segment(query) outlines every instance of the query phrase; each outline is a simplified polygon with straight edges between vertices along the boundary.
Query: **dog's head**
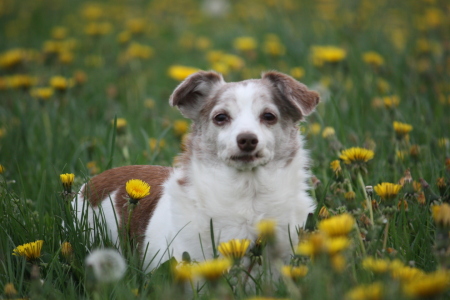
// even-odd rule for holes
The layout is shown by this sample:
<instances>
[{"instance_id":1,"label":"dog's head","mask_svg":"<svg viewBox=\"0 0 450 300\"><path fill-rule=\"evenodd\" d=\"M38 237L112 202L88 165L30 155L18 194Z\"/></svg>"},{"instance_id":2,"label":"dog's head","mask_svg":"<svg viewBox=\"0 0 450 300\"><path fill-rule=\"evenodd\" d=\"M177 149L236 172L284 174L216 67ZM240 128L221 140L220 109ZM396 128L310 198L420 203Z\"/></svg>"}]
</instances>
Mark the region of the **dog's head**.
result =
<instances>
[{"instance_id":1,"label":"dog's head","mask_svg":"<svg viewBox=\"0 0 450 300\"><path fill-rule=\"evenodd\" d=\"M193 120L193 130L190 145L192 151L206 159L215 162L222 162L232 167L242 170L248 170L268 163L272 161L289 161L301 145L299 136L297 123L305 116L311 113L319 102L319 96L317 92L308 90L306 86L287 75L272 71L263 74L261 79L253 79L240 82L226 83L220 74L213 72L200 71L190 76L176 88L170 98L170 105L178 107L183 115Z\"/></svg>"}]
</instances>

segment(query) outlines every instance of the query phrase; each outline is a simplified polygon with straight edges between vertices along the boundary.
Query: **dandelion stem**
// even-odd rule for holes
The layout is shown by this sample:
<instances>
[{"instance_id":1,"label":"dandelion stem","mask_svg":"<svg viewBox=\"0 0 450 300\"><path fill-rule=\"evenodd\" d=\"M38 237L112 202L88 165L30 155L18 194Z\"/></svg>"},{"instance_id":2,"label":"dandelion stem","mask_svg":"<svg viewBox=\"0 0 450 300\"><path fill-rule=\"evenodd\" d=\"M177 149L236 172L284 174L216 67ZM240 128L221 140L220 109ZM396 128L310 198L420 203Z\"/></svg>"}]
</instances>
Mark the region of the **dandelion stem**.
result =
<instances>
[{"instance_id":1,"label":"dandelion stem","mask_svg":"<svg viewBox=\"0 0 450 300\"><path fill-rule=\"evenodd\" d=\"M374 222L372 206L371 200L366 191L365 184L362 177L361 172L362 171L358 171L357 174L357 178L362 190L366 201L367 207L369 209L369 213L371 224L371 226L373 226Z\"/></svg>"},{"instance_id":2,"label":"dandelion stem","mask_svg":"<svg viewBox=\"0 0 450 300\"><path fill-rule=\"evenodd\" d=\"M360 228L359 227L357 223L356 226L355 225L357 231L358 239L358 240L360 244L363 256L367 255L366 254L366 251L363 240L362 240Z\"/></svg>"}]
</instances>

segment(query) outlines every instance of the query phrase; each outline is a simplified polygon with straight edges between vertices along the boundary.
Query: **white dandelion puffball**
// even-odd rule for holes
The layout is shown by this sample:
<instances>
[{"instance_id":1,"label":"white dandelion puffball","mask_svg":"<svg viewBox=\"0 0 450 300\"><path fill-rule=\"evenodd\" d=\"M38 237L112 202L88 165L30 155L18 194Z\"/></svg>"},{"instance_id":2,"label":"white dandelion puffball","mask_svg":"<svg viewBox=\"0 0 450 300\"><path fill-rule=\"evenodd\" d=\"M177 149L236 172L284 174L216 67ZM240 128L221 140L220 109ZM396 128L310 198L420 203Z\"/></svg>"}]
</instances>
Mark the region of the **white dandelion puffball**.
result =
<instances>
[{"instance_id":1,"label":"white dandelion puffball","mask_svg":"<svg viewBox=\"0 0 450 300\"><path fill-rule=\"evenodd\" d=\"M111 249L98 249L91 252L87 257L85 261L86 265L86 268L91 268L96 279L100 282L112 282L120 280L124 275L126 271L127 266L125 261L121 254L117 250Z\"/></svg>"}]
</instances>

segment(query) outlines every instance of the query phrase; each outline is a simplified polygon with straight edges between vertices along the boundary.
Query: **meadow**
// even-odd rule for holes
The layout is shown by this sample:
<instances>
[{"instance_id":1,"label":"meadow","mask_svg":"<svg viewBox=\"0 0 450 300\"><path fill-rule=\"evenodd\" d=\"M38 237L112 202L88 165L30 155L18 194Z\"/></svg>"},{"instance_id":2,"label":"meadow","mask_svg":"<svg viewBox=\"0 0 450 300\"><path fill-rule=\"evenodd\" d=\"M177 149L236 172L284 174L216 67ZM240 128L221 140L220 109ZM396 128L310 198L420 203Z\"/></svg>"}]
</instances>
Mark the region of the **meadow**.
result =
<instances>
[{"instance_id":1,"label":"meadow","mask_svg":"<svg viewBox=\"0 0 450 300\"><path fill-rule=\"evenodd\" d=\"M204 0L126 1L0 0L0 299L11 299L298 299L450 299L450 17L450 3L444 0L394 1L284 0ZM217 246L217 259L206 266L188 261L180 262L170 261L151 273L143 273L138 254L127 243L113 244L102 229L100 220L91 241L86 223L74 221L70 203L79 187L96 174L113 167L135 164L172 165L174 157L182 151L182 139L189 129L189 121L167 103L171 92L187 76L199 69L219 71L228 82L258 77L265 70L277 70L290 75L321 94L321 102L315 112L299 125L312 158L312 194L317 202L317 210L300 233L301 243L293 246L291 262L284 262L268 254L274 238L270 222L259 227L261 237L250 250L245 240ZM96 255L117 257L117 262L99 274L88 258L101 246L122 251ZM262 273L254 277L240 262L245 254ZM270 277L271 269L282 275Z\"/></svg>"}]
</instances>

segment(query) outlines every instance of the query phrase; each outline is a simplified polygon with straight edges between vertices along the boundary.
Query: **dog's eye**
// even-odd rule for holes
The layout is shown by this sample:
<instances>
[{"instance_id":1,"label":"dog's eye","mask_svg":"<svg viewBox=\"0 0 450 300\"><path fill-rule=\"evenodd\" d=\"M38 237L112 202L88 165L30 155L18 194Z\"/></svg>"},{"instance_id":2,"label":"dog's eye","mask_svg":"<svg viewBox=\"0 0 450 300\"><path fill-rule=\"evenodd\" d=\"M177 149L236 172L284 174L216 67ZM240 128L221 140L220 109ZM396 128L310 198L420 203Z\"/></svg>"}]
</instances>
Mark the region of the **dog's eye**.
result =
<instances>
[{"instance_id":1,"label":"dog's eye","mask_svg":"<svg viewBox=\"0 0 450 300\"><path fill-rule=\"evenodd\" d=\"M276 119L277 120L275 115L271 113L265 112L267 113L263 113L261 117L262 120L267 123L272 124L276 123Z\"/></svg>"},{"instance_id":2,"label":"dog's eye","mask_svg":"<svg viewBox=\"0 0 450 300\"><path fill-rule=\"evenodd\" d=\"M219 125L223 125L224 123L228 122L230 118L229 117L227 114L221 113L214 116L214 120L213 118L215 124Z\"/></svg>"}]
</instances>

